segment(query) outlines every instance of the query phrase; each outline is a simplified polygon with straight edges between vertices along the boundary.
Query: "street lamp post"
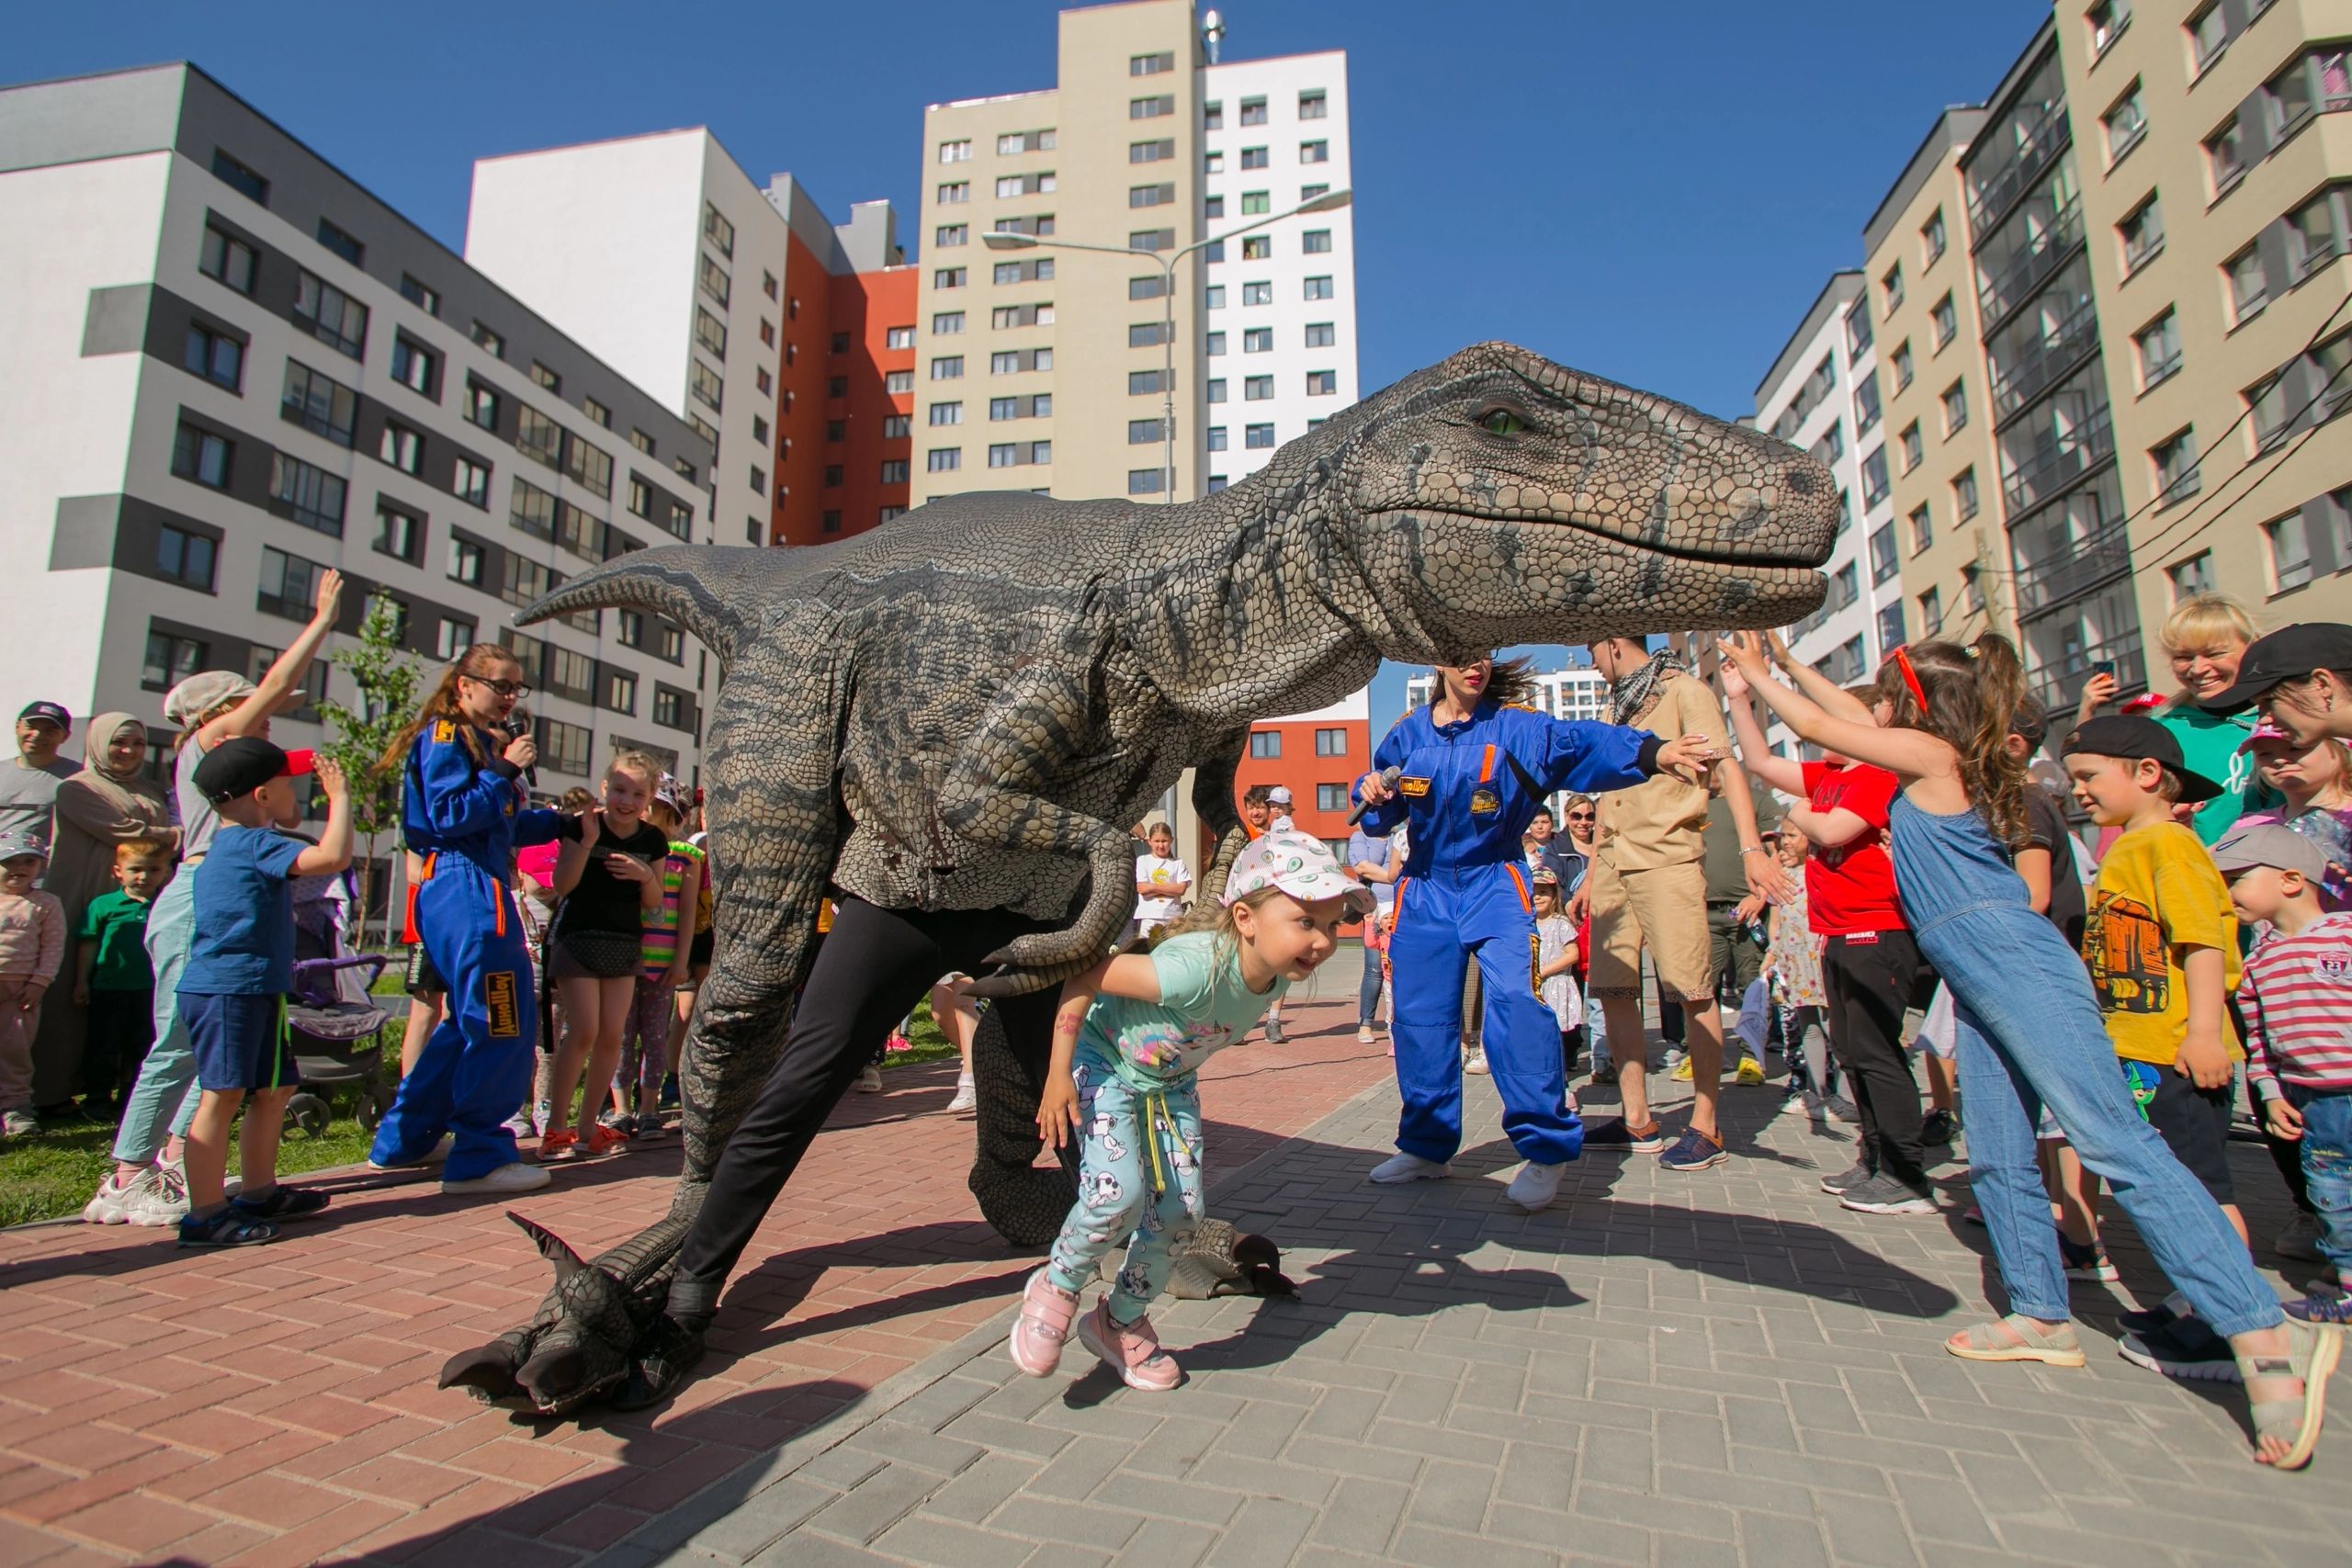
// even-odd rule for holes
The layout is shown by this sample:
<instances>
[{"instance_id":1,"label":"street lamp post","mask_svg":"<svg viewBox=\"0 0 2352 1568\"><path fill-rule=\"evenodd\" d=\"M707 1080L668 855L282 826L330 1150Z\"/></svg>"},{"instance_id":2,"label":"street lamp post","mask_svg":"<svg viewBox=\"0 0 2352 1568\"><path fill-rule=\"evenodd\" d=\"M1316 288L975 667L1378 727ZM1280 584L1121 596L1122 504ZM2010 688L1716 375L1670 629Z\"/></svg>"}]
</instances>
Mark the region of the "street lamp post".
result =
<instances>
[{"instance_id":1,"label":"street lamp post","mask_svg":"<svg viewBox=\"0 0 2352 1568\"><path fill-rule=\"evenodd\" d=\"M1163 504L1174 503L1173 296L1176 264L1190 254L1295 216L1321 213L1345 208L1351 203L1352 190L1345 188L1323 193L1291 209L1161 255L1153 252L1068 241L1047 240L1023 233L994 231L983 235L983 243L991 250L1007 251L1043 248L1090 252L1131 257L1150 255L1162 268L1163 420Z\"/></svg>"}]
</instances>

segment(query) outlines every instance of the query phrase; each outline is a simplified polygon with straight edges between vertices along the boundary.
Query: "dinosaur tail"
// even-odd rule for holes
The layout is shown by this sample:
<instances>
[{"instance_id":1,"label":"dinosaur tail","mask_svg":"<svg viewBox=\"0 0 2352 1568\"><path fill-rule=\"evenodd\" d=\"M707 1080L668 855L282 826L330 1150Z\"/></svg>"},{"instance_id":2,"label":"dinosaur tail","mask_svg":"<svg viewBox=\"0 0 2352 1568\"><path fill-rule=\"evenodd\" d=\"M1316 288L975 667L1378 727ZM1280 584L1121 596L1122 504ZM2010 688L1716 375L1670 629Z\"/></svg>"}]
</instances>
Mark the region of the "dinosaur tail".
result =
<instances>
[{"instance_id":1,"label":"dinosaur tail","mask_svg":"<svg viewBox=\"0 0 2352 1568\"><path fill-rule=\"evenodd\" d=\"M527 607L515 619L521 626L582 610L619 607L648 610L677 623L708 647L727 666L752 629L760 624L775 592L809 570L794 551L738 547L675 546L633 552L583 572Z\"/></svg>"}]
</instances>

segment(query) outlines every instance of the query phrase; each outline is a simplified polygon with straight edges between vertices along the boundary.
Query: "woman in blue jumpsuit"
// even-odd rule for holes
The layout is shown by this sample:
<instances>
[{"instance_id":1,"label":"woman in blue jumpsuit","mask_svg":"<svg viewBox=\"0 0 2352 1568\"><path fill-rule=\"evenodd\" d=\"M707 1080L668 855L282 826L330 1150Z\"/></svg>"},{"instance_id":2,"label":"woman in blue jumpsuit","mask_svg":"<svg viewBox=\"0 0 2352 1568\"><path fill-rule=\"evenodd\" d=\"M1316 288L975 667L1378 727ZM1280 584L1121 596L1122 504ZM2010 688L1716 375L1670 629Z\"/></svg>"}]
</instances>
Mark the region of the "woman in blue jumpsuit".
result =
<instances>
[{"instance_id":1,"label":"woman in blue jumpsuit","mask_svg":"<svg viewBox=\"0 0 2352 1568\"><path fill-rule=\"evenodd\" d=\"M475 644L451 666L407 735L386 755L386 767L405 752L402 818L405 845L424 861L424 877L411 889L411 931L447 983L447 1006L376 1133L369 1163L387 1168L423 1162L447 1131L456 1135L444 1169L444 1191L521 1191L547 1184L546 1172L520 1160L514 1134L503 1124L530 1095L537 1013L530 962L511 889L515 850L553 840L560 818L553 810L529 808L520 774L537 757L528 735L509 740L503 727L527 688L518 661L496 644Z\"/></svg>"},{"instance_id":2,"label":"woman in blue jumpsuit","mask_svg":"<svg viewBox=\"0 0 2352 1568\"><path fill-rule=\"evenodd\" d=\"M1524 663L1485 660L1462 668L1439 667L1440 688L1430 705L1401 718L1374 751L1374 772L1357 783L1356 798L1372 801L1363 824L1375 836L1409 823L1409 851L1396 886L1390 957L1394 969L1394 1044L1402 1102L1396 1156L1374 1169L1371 1179L1386 1184L1445 1176L1461 1142L1461 1011L1465 965L1475 957L1483 980L1485 1057L1504 1106L1503 1129L1528 1166L1511 1184L1510 1199L1532 1210L1551 1202L1564 1165L1581 1152L1582 1123L1566 1106L1558 1028L1540 997L1539 950L1521 836L1550 794L1564 787L1584 793L1631 786L1668 768L1695 764L1704 739L1665 744L1650 732L1594 722L1555 719L1518 702L1527 684Z\"/></svg>"}]
</instances>

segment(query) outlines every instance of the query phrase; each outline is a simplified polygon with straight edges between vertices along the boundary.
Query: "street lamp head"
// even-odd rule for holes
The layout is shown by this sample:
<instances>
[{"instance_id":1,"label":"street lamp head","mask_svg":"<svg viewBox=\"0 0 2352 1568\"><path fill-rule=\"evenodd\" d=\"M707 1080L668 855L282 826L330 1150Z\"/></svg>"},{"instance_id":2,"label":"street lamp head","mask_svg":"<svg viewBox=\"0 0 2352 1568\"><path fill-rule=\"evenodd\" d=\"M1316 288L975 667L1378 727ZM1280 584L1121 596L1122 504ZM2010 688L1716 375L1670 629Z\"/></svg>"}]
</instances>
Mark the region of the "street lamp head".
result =
<instances>
[{"instance_id":1,"label":"street lamp head","mask_svg":"<svg viewBox=\"0 0 2352 1568\"><path fill-rule=\"evenodd\" d=\"M1352 199L1351 189L1344 187L1327 192L1302 204L1296 210L1301 214L1313 214L1340 209L1351 206Z\"/></svg>"},{"instance_id":2,"label":"street lamp head","mask_svg":"<svg viewBox=\"0 0 2352 1568\"><path fill-rule=\"evenodd\" d=\"M983 235L983 243L988 248L1000 251L1035 248L1037 242L1029 235L1012 232L990 231Z\"/></svg>"}]
</instances>

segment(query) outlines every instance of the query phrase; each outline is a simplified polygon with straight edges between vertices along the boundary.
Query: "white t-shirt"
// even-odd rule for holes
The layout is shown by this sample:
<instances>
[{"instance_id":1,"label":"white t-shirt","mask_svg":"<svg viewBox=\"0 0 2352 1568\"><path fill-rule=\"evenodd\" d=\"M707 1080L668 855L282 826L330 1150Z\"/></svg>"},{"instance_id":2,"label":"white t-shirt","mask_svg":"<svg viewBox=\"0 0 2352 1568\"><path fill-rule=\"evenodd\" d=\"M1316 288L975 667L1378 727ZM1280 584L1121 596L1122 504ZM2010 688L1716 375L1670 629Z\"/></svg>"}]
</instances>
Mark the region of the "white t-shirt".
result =
<instances>
[{"instance_id":1,"label":"white t-shirt","mask_svg":"<svg viewBox=\"0 0 2352 1568\"><path fill-rule=\"evenodd\" d=\"M1147 853L1135 861L1135 879L1139 888L1146 884L1173 887L1179 885L1188 885L1191 879L1182 859L1162 857ZM1165 897L1139 896L1136 915L1137 920L1146 924L1173 920L1182 910L1181 898L1172 895Z\"/></svg>"}]
</instances>

